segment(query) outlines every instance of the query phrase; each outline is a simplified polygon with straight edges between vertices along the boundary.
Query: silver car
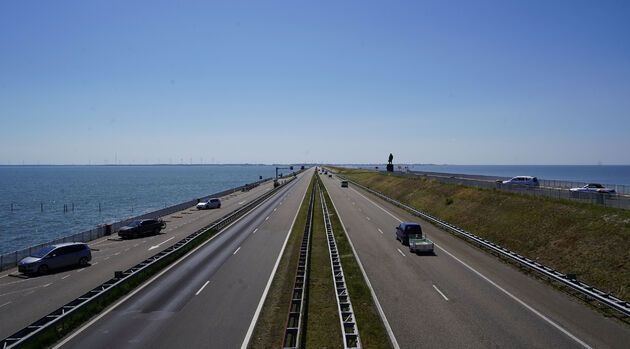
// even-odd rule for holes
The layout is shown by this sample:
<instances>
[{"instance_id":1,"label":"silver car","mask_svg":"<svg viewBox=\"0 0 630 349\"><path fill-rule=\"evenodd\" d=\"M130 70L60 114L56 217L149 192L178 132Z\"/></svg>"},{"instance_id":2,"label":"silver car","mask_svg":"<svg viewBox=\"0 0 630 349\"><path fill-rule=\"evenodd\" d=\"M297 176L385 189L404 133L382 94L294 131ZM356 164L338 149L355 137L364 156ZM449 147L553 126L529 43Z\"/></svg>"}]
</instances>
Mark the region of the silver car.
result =
<instances>
[{"instance_id":1,"label":"silver car","mask_svg":"<svg viewBox=\"0 0 630 349\"><path fill-rule=\"evenodd\" d=\"M91 259L91 249L84 243L73 242L71 243L65 243L48 246L31 255L21 260L18 264L18 271L27 274L39 273L37 274L47 274L49 270L61 268L74 265L78 265L82 267L86 266Z\"/></svg>"},{"instance_id":2,"label":"silver car","mask_svg":"<svg viewBox=\"0 0 630 349\"><path fill-rule=\"evenodd\" d=\"M196 206L198 210L204 209L219 208L221 207L221 203L220 199L216 198L212 198L199 202Z\"/></svg>"}]
</instances>

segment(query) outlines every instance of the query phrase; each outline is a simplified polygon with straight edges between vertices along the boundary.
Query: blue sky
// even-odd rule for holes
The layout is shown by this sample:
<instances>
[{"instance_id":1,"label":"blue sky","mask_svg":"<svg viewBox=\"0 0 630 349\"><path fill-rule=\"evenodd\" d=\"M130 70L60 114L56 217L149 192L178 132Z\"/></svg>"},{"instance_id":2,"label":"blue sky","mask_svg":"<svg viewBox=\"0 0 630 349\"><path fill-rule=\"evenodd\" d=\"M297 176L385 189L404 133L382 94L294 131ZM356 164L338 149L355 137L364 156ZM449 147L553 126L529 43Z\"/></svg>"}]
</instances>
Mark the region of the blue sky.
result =
<instances>
[{"instance_id":1,"label":"blue sky","mask_svg":"<svg viewBox=\"0 0 630 349\"><path fill-rule=\"evenodd\" d=\"M492 164L630 164L630 1L130 1L4 1L0 2L0 164L43 163L65 164L142 163L287 163L292 162L383 163L392 152L399 163Z\"/></svg>"}]
</instances>

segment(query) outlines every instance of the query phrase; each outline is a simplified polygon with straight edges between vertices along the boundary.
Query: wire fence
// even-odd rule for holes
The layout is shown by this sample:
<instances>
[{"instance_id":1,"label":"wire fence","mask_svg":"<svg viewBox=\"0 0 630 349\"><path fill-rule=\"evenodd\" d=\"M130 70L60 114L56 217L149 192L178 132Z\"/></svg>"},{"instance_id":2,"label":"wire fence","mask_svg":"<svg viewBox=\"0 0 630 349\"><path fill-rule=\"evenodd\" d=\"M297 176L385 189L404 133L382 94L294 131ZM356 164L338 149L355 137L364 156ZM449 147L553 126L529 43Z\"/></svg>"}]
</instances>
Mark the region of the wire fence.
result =
<instances>
[{"instance_id":1,"label":"wire fence","mask_svg":"<svg viewBox=\"0 0 630 349\"><path fill-rule=\"evenodd\" d=\"M483 188L507 191L530 195L561 199L625 209L630 209L630 187L623 185L615 185L603 184L605 187L615 189L618 194L612 195L604 193L572 191L568 190L571 188L582 187L588 183L578 182L539 179L540 186L535 186L508 184L503 184L502 180L510 179L506 177L496 177L428 172L407 171L405 172L393 172L393 174L402 176L429 179L443 182ZM382 173L390 173L385 171L379 171Z\"/></svg>"},{"instance_id":2,"label":"wire fence","mask_svg":"<svg viewBox=\"0 0 630 349\"><path fill-rule=\"evenodd\" d=\"M239 191L246 191L251 189L270 179L270 178L262 180L216 193L164 208L159 210L128 218L109 224L104 224L94 228L74 234L66 236L5 254L0 255L0 270L8 269L17 265L18 261L38 251L44 247L51 245L68 242L87 242L110 234L135 220L144 219L153 219L186 209L197 204L199 200L203 200L212 197L218 197Z\"/></svg>"}]
</instances>

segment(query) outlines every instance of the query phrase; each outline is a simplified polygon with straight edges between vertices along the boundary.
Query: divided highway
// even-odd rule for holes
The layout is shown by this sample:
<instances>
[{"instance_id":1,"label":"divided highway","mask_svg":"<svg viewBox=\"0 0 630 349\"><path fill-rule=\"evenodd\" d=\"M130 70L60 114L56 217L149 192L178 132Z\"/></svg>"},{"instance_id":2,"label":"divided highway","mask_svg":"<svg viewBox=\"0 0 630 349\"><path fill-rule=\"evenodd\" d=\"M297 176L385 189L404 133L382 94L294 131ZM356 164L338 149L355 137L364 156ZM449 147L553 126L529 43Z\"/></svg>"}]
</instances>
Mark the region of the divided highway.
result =
<instances>
[{"instance_id":1,"label":"divided highway","mask_svg":"<svg viewBox=\"0 0 630 349\"><path fill-rule=\"evenodd\" d=\"M156 348L176 347L189 348L205 347L220 348L236 348L242 344L263 293L283 247L309 183L313 170L309 170L251 212L193 251L151 281L63 341L60 346L66 348L90 348L133 347Z\"/></svg>"},{"instance_id":2,"label":"divided highway","mask_svg":"<svg viewBox=\"0 0 630 349\"><path fill-rule=\"evenodd\" d=\"M269 181L246 192L238 191L222 197L222 209L198 210L193 207L162 217L168 224L161 234L138 239L121 240L115 235L94 240L88 243L92 250L93 260L87 268L74 268L53 272L48 275L25 278L11 276L18 275L17 267L0 273L0 337L5 338L111 278L115 271L125 270L168 247L176 242L225 215L245 205L273 188L273 183Z\"/></svg>"},{"instance_id":3,"label":"divided highway","mask_svg":"<svg viewBox=\"0 0 630 349\"><path fill-rule=\"evenodd\" d=\"M515 348L627 348L630 341L630 330L574 301L567 296L525 275L508 265L397 207L383 201L355 187L341 188L339 180L323 176L323 181L352 242L391 328L396 341L401 348L434 347L455 347L478 348L498 347ZM395 239L394 228L402 221L420 222L423 229L436 244L436 256L410 254L408 248Z\"/></svg>"}]
</instances>

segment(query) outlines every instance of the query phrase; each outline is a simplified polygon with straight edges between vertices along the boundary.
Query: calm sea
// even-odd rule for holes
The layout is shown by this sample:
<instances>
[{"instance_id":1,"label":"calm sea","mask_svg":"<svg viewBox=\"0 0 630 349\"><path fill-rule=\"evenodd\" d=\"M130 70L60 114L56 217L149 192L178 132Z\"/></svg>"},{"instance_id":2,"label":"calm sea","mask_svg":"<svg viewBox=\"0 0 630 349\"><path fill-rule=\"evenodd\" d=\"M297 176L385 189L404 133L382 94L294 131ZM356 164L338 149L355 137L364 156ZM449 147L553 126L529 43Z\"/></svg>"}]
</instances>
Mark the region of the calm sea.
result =
<instances>
[{"instance_id":1,"label":"calm sea","mask_svg":"<svg viewBox=\"0 0 630 349\"><path fill-rule=\"evenodd\" d=\"M445 173L478 175L504 177L512 177L522 175L536 176L541 179L566 181L573 182L592 182L605 184L630 186L630 165L435 165L413 164L404 166L409 166L409 170L416 171L436 172ZM382 169L385 169L385 164L378 165L348 165L350 166L365 168L373 168L377 166Z\"/></svg>"},{"instance_id":2,"label":"calm sea","mask_svg":"<svg viewBox=\"0 0 630 349\"><path fill-rule=\"evenodd\" d=\"M266 178L275 176L275 167L259 165L178 165L174 166L0 166L0 254L10 252L93 228L98 225L117 221L256 181L262 176ZM64 205L69 209L64 214Z\"/></svg>"}]
</instances>

